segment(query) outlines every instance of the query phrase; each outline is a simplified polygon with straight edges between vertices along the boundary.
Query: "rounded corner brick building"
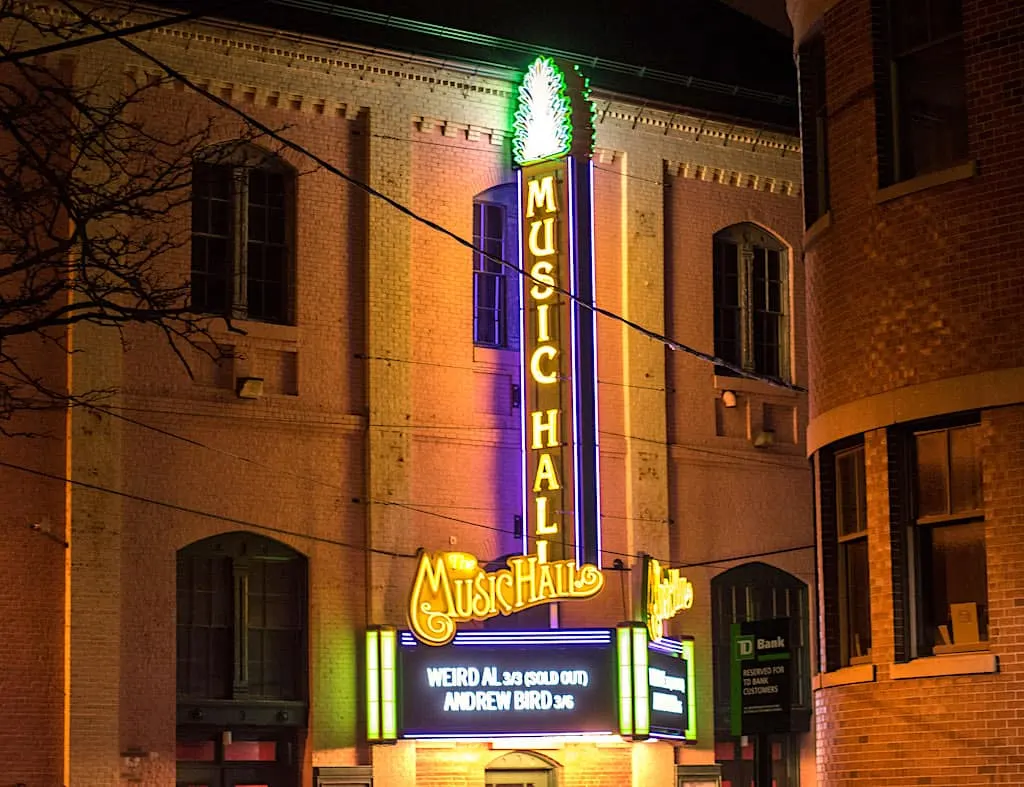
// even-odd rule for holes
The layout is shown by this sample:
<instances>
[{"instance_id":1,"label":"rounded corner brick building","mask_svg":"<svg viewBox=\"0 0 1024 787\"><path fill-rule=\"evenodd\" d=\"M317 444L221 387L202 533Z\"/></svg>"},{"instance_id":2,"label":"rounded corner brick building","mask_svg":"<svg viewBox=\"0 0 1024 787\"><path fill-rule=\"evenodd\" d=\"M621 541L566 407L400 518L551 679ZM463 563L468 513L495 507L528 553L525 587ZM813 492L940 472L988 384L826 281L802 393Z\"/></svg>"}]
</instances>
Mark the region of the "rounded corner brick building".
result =
<instances>
[{"instance_id":1,"label":"rounded corner brick building","mask_svg":"<svg viewBox=\"0 0 1024 787\"><path fill-rule=\"evenodd\" d=\"M1017 740L1022 721L1021 600L1024 596L1024 492L1024 336L1020 316L1024 300L1024 151L1024 9L1014 2L898 0L788 0L799 64L803 146L810 397L807 448L814 464L819 555L819 673L814 681L819 785L1021 784L1024 767Z\"/></svg>"}]
</instances>

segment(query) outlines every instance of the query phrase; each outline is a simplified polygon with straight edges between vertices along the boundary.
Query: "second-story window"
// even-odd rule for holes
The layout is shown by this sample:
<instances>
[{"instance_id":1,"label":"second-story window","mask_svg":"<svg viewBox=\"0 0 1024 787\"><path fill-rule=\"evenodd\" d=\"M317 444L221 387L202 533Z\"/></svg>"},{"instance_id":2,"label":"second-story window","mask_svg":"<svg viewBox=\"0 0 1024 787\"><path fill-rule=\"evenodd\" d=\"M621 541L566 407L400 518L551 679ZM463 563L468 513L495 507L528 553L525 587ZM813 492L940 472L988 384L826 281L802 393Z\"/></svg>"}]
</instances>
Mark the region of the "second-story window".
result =
<instances>
[{"instance_id":1,"label":"second-story window","mask_svg":"<svg viewBox=\"0 0 1024 787\"><path fill-rule=\"evenodd\" d=\"M193 174L191 259L191 305L197 312L265 322L288 324L293 322L293 267L290 234L294 182L293 171L275 156L247 148L226 162L195 162Z\"/></svg>"},{"instance_id":2,"label":"second-story window","mask_svg":"<svg viewBox=\"0 0 1024 787\"><path fill-rule=\"evenodd\" d=\"M878 109L879 165L880 185L887 185L954 165L967 159L967 117L963 30L960 0L884 0L885 14L880 26L880 55L876 77Z\"/></svg>"},{"instance_id":3,"label":"second-story window","mask_svg":"<svg viewBox=\"0 0 1024 787\"><path fill-rule=\"evenodd\" d=\"M752 224L738 224L716 233L713 244L714 331L716 356L747 371L771 377L786 378L789 372L788 341L788 253L784 245L770 233ZM732 374L726 367L716 367L716 374Z\"/></svg>"},{"instance_id":4,"label":"second-story window","mask_svg":"<svg viewBox=\"0 0 1024 787\"><path fill-rule=\"evenodd\" d=\"M476 344L494 347L505 347L506 343L508 315L507 310L508 299L505 266L490 257L505 260L505 235L506 211L503 205L490 202L475 202L474 207L474 246L487 254L474 251L474 340Z\"/></svg>"},{"instance_id":5,"label":"second-story window","mask_svg":"<svg viewBox=\"0 0 1024 787\"><path fill-rule=\"evenodd\" d=\"M518 345L518 327L519 279L515 268L504 265L499 260L515 263L518 230L517 191L514 182L493 187L477 195L473 204L473 242L476 249L473 254L473 343L479 346L501 349L515 349Z\"/></svg>"}]
</instances>

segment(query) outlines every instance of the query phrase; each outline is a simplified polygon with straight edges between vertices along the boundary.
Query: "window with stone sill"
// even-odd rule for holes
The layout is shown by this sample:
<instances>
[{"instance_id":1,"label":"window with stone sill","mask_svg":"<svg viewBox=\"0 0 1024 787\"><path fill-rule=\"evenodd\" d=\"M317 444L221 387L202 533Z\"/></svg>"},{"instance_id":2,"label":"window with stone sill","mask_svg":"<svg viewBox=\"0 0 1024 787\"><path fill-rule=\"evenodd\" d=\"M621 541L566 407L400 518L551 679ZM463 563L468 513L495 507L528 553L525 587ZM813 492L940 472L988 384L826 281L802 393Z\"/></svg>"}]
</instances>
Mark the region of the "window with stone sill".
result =
<instances>
[{"instance_id":1,"label":"window with stone sill","mask_svg":"<svg viewBox=\"0 0 1024 787\"><path fill-rule=\"evenodd\" d=\"M786 246L772 234L754 224L744 223L725 228L714 235L713 243L714 348L717 357L747 371L774 378L787 379L789 375L788 343L789 339L789 256ZM719 365L714 372L720 375L735 375L734 371Z\"/></svg>"},{"instance_id":2,"label":"window with stone sill","mask_svg":"<svg viewBox=\"0 0 1024 787\"><path fill-rule=\"evenodd\" d=\"M825 667L827 671L871 661L870 571L868 549L865 454L862 438L858 437L822 449L817 455L818 513L821 537L822 581L824 601L824 621Z\"/></svg>"},{"instance_id":3,"label":"window with stone sill","mask_svg":"<svg viewBox=\"0 0 1024 787\"><path fill-rule=\"evenodd\" d=\"M909 569L914 578L912 611L915 624L917 655L939 654L981 649L986 646L988 637L987 571L982 474L979 446L980 427L976 424L914 432L912 447L912 468L913 520L909 526L910 562Z\"/></svg>"},{"instance_id":4,"label":"window with stone sill","mask_svg":"<svg viewBox=\"0 0 1024 787\"><path fill-rule=\"evenodd\" d=\"M244 146L227 154L214 150L209 157L194 163L191 208L191 306L200 313L279 324L294 324L294 267L292 235L295 181L294 170L278 157L252 146Z\"/></svg>"},{"instance_id":5,"label":"window with stone sill","mask_svg":"<svg viewBox=\"0 0 1024 787\"><path fill-rule=\"evenodd\" d=\"M967 160L967 113L963 26L960 0L873 0L874 14L877 20L875 89L876 93L876 129L878 142L879 188L929 173L945 169Z\"/></svg>"},{"instance_id":6,"label":"window with stone sill","mask_svg":"<svg viewBox=\"0 0 1024 787\"><path fill-rule=\"evenodd\" d=\"M515 349L518 345L518 326L515 319L519 306L518 278L514 269L502 264L496 260L511 261L515 252L518 234L516 185L511 183L496 186L476 196L473 206L473 243L475 248L482 250L473 252L473 342L478 346L502 349Z\"/></svg>"}]
</instances>

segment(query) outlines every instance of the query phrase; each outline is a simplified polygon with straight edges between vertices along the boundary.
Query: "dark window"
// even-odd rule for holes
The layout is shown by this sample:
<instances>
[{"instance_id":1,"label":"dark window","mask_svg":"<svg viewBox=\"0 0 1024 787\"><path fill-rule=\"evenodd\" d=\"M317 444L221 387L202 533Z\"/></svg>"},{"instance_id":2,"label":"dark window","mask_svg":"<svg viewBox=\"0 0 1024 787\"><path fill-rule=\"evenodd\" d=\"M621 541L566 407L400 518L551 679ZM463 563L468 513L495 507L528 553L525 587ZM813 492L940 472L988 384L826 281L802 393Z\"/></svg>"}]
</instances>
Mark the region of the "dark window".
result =
<instances>
[{"instance_id":1,"label":"dark window","mask_svg":"<svg viewBox=\"0 0 1024 787\"><path fill-rule=\"evenodd\" d=\"M504 266L493 258L505 261L505 207L499 204L478 201L474 206L474 246L486 253L474 252L474 342L483 346L502 347L506 346L507 314L507 287Z\"/></svg>"},{"instance_id":2,"label":"dark window","mask_svg":"<svg viewBox=\"0 0 1024 787\"><path fill-rule=\"evenodd\" d=\"M830 203L827 144L828 140L828 121L826 87L826 62L824 37L818 34L799 49L799 73L801 109L801 131L803 158L803 180L805 222L808 227L830 210Z\"/></svg>"},{"instance_id":3,"label":"dark window","mask_svg":"<svg viewBox=\"0 0 1024 787\"><path fill-rule=\"evenodd\" d=\"M290 170L278 160L247 148L232 155L227 162L197 162L194 167L192 206L191 288L193 309L199 312L274 323L292 323L292 263L289 239L291 217L290 208L293 178Z\"/></svg>"},{"instance_id":4,"label":"dark window","mask_svg":"<svg viewBox=\"0 0 1024 787\"><path fill-rule=\"evenodd\" d=\"M878 110L879 166L881 186L952 166L967 159L967 120L963 32L960 0L875 0L883 14L880 45L883 55L878 61L880 70L876 74Z\"/></svg>"},{"instance_id":5,"label":"dark window","mask_svg":"<svg viewBox=\"0 0 1024 787\"><path fill-rule=\"evenodd\" d=\"M189 546L179 552L177 587L177 692L180 697L225 700L245 699L300 700L305 699L306 639L306 561L297 553L268 539L240 534L227 534Z\"/></svg>"},{"instance_id":6,"label":"dark window","mask_svg":"<svg viewBox=\"0 0 1024 787\"><path fill-rule=\"evenodd\" d=\"M474 246L482 251L473 253L473 340L476 345L504 349L514 349L518 346L519 278L515 268L501 264L500 260L515 263L518 231L518 209L516 184L510 183L493 187L477 195L473 205L473 234Z\"/></svg>"},{"instance_id":7,"label":"dark window","mask_svg":"<svg viewBox=\"0 0 1024 787\"><path fill-rule=\"evenodd\" d=\"M758 562L741 565L712 578L712 633L715 717L716 739L729 740L731 684L731 623L781 618L791 618L798 639L792 655L793 672L791 705L793 709L793 728L809 729L811 707L808 635L809 618L807 585L796 577L772 566Z\"/></svg>"},{"instance_id":8,"label":"dark window","mask_svg":"<svg viewBox=\"0 0 1024 787\"><path fill-rule=\"evenodd\" d=\"M743 224L716 233L713 243L713 286L715 353L717 357L747 371L782 379L788 375L788 326L786 305L788 297L788 255L782 243L768 233L752 225ZM717 374L736 374L725 366L717 366Z\"/></svg>"},{"instance_id":9,"label":"dark window","mask_svg":"<svg viewBox=\"0 0 1024 787\"><path fill-rule=\"evenodd\" d=\"M862 445L835 453L835 510L838 547L841 655L843 665L870 661L871 644L870 595L864 450Z\"/></svg>"},{"instance_id":10,"label":"dark window","mask_svg":"<svg viewBox=\"0 0 1024 787\"><path fill-rule=\"evenodd\" d=\"M917 655L977 649L987 641L987 567L979 442L980 428L977 424L913 432L912 471L913 519L910 526L910 570L914 579L913 615L916 625Z\"/></svg>"}]
</instances>

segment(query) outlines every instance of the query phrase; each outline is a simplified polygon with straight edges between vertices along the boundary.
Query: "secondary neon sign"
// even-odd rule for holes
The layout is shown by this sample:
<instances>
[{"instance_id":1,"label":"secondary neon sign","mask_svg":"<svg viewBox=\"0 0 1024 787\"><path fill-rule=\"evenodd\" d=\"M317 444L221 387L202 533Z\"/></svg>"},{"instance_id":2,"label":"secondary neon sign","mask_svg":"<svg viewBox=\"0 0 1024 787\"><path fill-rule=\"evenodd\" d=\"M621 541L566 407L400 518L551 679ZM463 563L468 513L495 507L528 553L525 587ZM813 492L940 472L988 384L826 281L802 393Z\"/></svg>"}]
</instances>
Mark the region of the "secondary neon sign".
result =
<instances>
[{"instance_id":1,"label":"secondary neon sign","mask_svg":"<svg viewBox=\"0 0 1024 787\"><path fill-rule=\"evenodd\" d=\"M691 609L694 601L694 589L692 583L676 569L664 570L657 559L645 555L644 562L644 615L651 641L656 642L665 636L665 622L673 617L680 611Z\"/></svg>"}]
</instances>

